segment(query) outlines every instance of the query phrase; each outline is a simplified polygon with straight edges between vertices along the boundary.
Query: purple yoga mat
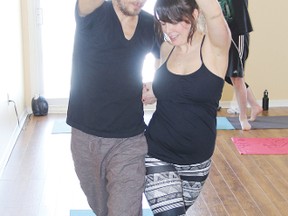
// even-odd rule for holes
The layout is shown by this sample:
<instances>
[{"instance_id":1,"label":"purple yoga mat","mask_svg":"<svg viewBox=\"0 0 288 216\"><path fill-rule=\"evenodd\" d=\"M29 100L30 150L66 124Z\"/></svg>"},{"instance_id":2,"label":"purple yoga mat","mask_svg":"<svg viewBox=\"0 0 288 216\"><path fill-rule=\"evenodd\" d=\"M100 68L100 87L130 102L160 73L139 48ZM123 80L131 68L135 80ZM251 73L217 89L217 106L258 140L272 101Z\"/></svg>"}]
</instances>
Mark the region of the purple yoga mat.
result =
<instances>
[{"instance_id":1,"label":"purple yoga mat","mask_svg":"<svg viewBox=\"0 0 288 216\"><path fill-rule=\"evenodd\" d=\"M252 127L252 129L283 129L288 128L288 116L258 116L255 121L251 122L250 123ZM235 129L241 129L241 126L238 117L227 117L228 121L233 125Z\"/></svg>"}]
</instances>

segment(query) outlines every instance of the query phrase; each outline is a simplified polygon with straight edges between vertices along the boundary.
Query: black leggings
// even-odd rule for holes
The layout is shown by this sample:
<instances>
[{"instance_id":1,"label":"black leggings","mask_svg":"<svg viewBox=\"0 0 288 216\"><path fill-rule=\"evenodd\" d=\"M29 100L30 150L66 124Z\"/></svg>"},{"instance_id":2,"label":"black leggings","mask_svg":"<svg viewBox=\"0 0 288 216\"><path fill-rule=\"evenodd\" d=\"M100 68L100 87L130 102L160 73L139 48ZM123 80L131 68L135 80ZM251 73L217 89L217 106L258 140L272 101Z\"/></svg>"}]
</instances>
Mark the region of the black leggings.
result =
<instances>
[{"instance_id":1,"label":"black leggings","mask_svg":"<svg viewBox=\"0 0 288 216\"><path fill-rule=\"evenodd\" d=\"M148 202L155 216L185 216L187 210L195 201L199 195L208 176L211 165L211 158L205 161L200 163L188 165L181 165L173 164L158 160L158 159L147 156L145 159L146 170L145 185L145 194Z\"/></svg>"}]
</instances>

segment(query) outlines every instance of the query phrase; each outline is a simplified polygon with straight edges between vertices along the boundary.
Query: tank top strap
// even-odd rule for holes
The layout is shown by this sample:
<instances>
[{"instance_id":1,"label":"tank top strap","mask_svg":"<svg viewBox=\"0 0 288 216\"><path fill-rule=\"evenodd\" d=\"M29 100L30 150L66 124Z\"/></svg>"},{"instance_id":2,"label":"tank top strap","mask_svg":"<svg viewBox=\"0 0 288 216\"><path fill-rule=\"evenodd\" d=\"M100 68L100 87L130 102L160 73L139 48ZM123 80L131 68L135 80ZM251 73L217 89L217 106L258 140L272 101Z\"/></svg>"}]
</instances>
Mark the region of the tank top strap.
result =
<instances>
[{"instance_id":1,"label":"tank top strap","mask_svg":"<svg viewBox=\"0 0 288 216\"><path fill-rule=\"evenodd\" d=\"M205 38L206 35L204 35L201 43L200 50L200 57L202 63L203 61L202 52L202 48Z\"/></svg>"},{"instance_id":2,"label":"tank top strap","mask_svg":"<svg viewBox=\"0 0 288 216\"><path fill-rule=\"evenodd\" d=\"M171 50L166 60L166 63L168 61L171 55L175 48L175 45Z\"/></svg>"}]
</instances>

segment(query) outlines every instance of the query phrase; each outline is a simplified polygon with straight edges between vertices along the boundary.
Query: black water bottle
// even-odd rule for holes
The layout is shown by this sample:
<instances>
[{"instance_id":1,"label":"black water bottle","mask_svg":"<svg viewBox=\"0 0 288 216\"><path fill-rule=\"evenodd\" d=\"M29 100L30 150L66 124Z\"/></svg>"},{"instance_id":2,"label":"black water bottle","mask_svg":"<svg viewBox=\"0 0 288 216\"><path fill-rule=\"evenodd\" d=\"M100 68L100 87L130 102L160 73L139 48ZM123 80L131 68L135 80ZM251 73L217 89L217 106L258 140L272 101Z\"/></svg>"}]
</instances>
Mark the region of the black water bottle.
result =
<instances>
[{"instance_id":1,"label":"black water bottle","mask_svg":"<svg viewBox=\"0 0 288 216\"><path fill-rule=\"evenodd\" d=\"M265 89L264 94L262 100L262 107L264 111L265 111L269 109L269 102L268 91L266 90Z\"/></svg>"}]
</instances>

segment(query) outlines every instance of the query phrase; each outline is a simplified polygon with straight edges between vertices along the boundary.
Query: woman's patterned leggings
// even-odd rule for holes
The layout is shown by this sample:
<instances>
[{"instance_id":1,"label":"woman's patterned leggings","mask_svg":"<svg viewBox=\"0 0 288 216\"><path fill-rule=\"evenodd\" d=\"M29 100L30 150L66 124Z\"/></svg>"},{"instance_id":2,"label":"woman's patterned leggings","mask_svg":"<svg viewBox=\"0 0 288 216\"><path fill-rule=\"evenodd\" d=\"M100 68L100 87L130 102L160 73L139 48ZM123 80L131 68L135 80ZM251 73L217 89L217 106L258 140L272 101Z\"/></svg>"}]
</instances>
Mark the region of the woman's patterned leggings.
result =
<instances>
[{"instance_id":1,"label":"woman's patterned leggings","mask_svg":"<svg viewBox=\"0 0 288 216\"><path fill-rule=\"evenodd\" d=\"M148 156L146 156L145 161L146 168L145 187L145 194L148 202L155 216L184 216L187 210L195 201L199 195L206 179L207 179L211 165L211 158L201 163L188 165L180 165L168 163Z\"/></svg>"}]
</instances>

